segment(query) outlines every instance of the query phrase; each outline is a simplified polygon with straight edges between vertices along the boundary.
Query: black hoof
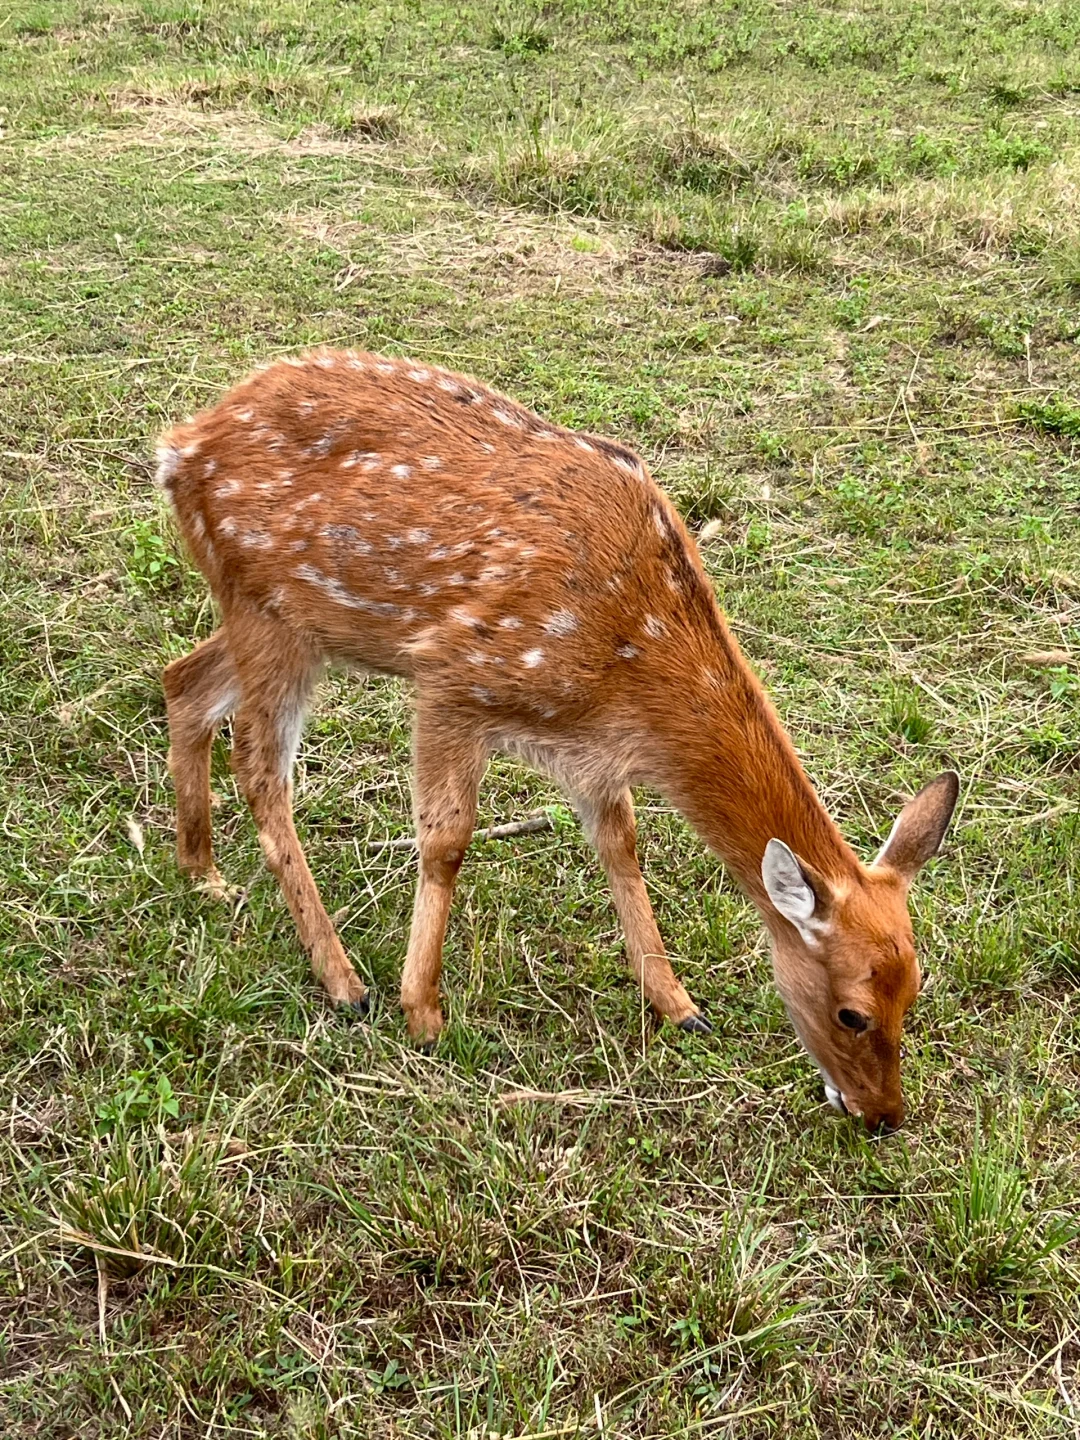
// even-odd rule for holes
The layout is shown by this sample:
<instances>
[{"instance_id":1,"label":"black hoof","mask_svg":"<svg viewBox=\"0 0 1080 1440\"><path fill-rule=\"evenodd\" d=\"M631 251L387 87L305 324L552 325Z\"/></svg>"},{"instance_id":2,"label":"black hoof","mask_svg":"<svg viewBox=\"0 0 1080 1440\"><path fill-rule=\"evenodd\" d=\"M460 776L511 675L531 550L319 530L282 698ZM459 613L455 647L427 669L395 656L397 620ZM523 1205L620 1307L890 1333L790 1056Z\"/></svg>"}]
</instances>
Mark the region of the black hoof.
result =
<instances>
[{"instance_id":1,"label":"black hoof","mask_svg":"<svg viewBox=\"0 0 1080 1440\"><path fill-rule=\"evenodd\" d=\"M419 1053L429 1057L434 1054L436 1047L436 1039L429 1039L417 1043L416 1048Z\"/></svg>"},{"instance_id":2,"label":"black hoof","mask_svg":"<svg viewBox=\"0 0 1080 1440\"><path fill-rule=\"evenodd\" d=\"M678 1024L678 1028L687 1034L712 1034L713 1030L711 1025L703 1015L698 1014L687 1017Z\"/></svg>"},{"instance_id":3,"label":"black hoof","mask_svg":"<svg viewBox=\"0 0 1080 1440\"><path fill-rule=\"evenodd\" d=\"M344 1008L349 1013L365 1019L370 1016L372 1005L372 994L369 990L362 998L348 1003Z\"/></svg>"}]
</instances>

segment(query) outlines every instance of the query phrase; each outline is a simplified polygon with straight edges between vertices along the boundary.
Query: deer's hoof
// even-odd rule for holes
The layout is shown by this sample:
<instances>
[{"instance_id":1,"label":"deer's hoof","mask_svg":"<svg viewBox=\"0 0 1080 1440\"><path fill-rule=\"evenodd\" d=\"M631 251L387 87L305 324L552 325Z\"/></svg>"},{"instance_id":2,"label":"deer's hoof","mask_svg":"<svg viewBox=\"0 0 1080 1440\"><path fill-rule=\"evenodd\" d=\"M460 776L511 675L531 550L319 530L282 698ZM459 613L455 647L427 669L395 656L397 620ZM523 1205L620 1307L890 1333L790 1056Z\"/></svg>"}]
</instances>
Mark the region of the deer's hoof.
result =
<instances>
[{"instance_id":1,"label":"deer's hoof","mask_svg":"<svg viewBox=\"0 0 1080 1440\"><path fill-rule=\"evenodd\" d=\"M369 989L361 998L347 1002L342 1008L348 1013L366 1020L370 1016L372 1005L372 993Z\"/></svg>"},{"instance_id":2,"label":"deer's hoof","mask_svg":"<svg viewBox=\"0 0 1080 1440\"><path fill-rule=\"evenodd\" d=\"M713 1033L713 1028L706 1018L700 1014L693 1014L678 1022L678 1028L687 1034L700 1034L707 1035Z\"/></svg>"}]
</instances>

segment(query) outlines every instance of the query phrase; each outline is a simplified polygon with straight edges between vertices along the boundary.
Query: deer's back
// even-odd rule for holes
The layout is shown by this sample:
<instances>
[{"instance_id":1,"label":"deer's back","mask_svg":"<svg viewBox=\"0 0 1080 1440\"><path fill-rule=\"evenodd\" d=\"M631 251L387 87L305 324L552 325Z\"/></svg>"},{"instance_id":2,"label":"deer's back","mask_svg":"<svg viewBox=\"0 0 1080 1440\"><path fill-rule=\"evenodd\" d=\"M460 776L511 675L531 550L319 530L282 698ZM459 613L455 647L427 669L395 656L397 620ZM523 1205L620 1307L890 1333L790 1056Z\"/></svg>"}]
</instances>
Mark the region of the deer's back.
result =
<instances>
[{"instance_id":1,"label":"deer's back","mask_svg":"<svg viewBox=\"0 0 1080 1440\"><path fill-rule=\"evenodd\" d=\"M481 710L526 709L549 722L596 703L598 689L634 685L661 656L708 648L717 635L718 612L692 540L639 458L621 445L562 429L469 379L432 367L365 354L328 352L276 364L236 386L217 406L165 436L158 452L159 474L193 554L222 605L227 624L254 611L308 637L322 654L446 687Z\"/></svg>"}]
</instances>

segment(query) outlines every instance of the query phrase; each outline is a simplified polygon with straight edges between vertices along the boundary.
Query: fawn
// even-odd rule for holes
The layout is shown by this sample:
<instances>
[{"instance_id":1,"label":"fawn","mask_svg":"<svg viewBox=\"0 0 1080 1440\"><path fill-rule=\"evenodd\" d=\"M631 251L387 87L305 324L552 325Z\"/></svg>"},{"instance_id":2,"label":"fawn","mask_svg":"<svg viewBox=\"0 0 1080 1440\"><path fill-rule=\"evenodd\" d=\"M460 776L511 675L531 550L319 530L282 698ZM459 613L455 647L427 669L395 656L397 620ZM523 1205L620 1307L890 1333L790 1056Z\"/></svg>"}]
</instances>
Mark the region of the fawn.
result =
<instances>
[{"instance_id":1,"label":"fawn","mask_svg":"<svg viewBox=\"0 0 1080 1440\"><path fill-rule=\"evenodd\" d=\"M414 799L420 873L400 992L411 1036L429 1045L441 1030L440 977L444 936L455 879L474 828L478 787L492 751L515 753L557 779L569 793L605 868L636 979L654 1010L689 1032L711 1029L669 965L638 865L631 785L650 784L670 800L728 865L760 911L771 938L776 983L803 1044L820 1067L830 1102L876 1127L901 1124L900 1031L921 984L905 897L913 875L939 848L958 796L958 778L946 771L906 804L874 864L862 866L820 804L775 713L727 627L693 540L637 454L607 440L563 429L470 379L432 366L368 354L327 350L271 364L238 384L214 407L165 434L157 450L158 472L188 546L221 608L221 629L164 670L180 867L219 888L211 847L209 752L219 722L233 714L233 766L314 972L335 1003L364 1010L368 996L326 913L293 826L291 773L310 690L327 660L411 678L416 689Z\"/></svg>"}]
</instances>

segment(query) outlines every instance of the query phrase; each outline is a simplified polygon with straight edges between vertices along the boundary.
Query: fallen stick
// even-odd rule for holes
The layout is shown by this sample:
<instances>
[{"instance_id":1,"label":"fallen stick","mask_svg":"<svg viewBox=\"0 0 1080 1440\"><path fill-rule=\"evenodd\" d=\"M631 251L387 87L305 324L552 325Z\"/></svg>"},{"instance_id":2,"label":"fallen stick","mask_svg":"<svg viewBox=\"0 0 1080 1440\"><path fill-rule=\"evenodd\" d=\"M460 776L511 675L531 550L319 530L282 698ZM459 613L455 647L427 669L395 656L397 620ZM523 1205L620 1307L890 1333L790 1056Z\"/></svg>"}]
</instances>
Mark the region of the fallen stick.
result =
<instances>
[{"instance_id":1,"label":"fallen stick","mask_svg":"<svg viewBox=\"0 0 1080 1440\"><path fill-rule=\"evenodd\" d=\"M475 831L471 839L480 841L503 839L519 835L535 833L552 829L553 823L550 814L543 813L521 821L501 824ZM416 839L410 836L383 840L368 841L366 845L367 852L379 852L385 850L415 850L417 845Z\"/></svg>"}]
</instances>

